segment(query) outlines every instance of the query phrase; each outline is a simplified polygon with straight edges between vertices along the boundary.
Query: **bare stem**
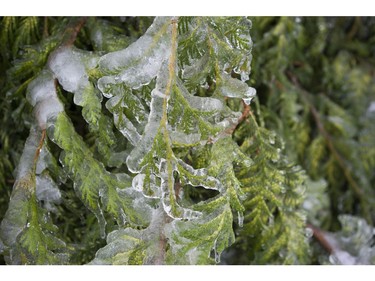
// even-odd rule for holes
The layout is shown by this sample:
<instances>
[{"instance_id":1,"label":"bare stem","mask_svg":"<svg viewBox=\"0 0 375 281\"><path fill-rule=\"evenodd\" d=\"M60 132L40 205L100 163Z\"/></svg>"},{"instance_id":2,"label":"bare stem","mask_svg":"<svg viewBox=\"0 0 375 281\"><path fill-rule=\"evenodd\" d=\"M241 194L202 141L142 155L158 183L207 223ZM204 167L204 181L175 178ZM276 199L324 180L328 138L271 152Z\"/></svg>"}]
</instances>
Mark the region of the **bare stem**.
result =
<instances>
[{"instance_id":1,"label":"bare stem","mask_svg":"<svg viewBox=\"0 0 375 281\"><path fill-rule=\"evenodd\" d=\"M81 17L83 18L79 18L79 20L73 19L69 25L69 27L65 30L63 38L64 38L62 42L61 46L69 47L73 45L77 37L79 32L86 22L87 18L85 17Z\"/></svg>"},{"instance_id":2,"label":"bare stem","mask_svg":"<svg viewBox=\"0 0 375 281\"><path fill-rule=\"evenodd\" d=\"M323 231L316 227L310 224L308 224L307 227L311 229L313 231L313 235L315 239L319 242L328 253L331 254L335 251L334 246L330 244L330 243L326 238Z\"/></svg>"},{"instance_id":3,"label":"bare stem","mask_svg":"<svg viewBox=\"0 0 375 281\"><path fill-rule=\"evenodd\" d=\"M315 121L317 125L319 131L325 140L326 144L328 148L331 152L336 161L344 173L344 175L348 182L350 187L359 200L363 210L364 215L368 223L372 224L372 219L371 215L366 199L362 190L354 179L350 170L345 163L344 159L341 155L336 149L334 145L333 141L331 137L325 129L319 113L318 111L310 100L309 93L301 87L297 78L292 72L286 72L289 78L295 86L301 93L304 101L309 107Z\"/></svg>"},{"instance_id":4,"label":"bare stem","mask_svg":"<svg viewBox=\"0 0 375 281\"><path fill-rule=\"evenodd\" d=\"M42 130L42 134L39 144L35 153L34 160L34 166L36 166L37 161L39 157L41 149L42 149L43 145L46 135L46 130L44 130L46 129Z\"/></svg>"}]
</instances>

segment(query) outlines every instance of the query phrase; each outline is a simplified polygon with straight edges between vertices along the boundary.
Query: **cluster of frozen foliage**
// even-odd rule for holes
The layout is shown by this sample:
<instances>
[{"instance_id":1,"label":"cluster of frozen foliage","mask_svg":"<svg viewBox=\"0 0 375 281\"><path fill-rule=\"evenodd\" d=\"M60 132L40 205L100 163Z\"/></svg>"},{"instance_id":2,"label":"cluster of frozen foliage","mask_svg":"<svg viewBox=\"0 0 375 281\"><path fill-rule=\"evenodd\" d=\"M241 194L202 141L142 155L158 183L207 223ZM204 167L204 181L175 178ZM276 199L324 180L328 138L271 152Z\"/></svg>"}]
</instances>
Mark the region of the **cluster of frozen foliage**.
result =
<instances>
[{"instance_id":1,"label":"cluster of frozen foliage","mask_svg":"<svg viewBox=\"0 0 375 281\"><path fill-rule=\"evenodd\" d=\"M21 84L19 92L26 91L27 104L32 110L33 117L28 119L29 134L19 160L9 205L0 226L0 252L7 264L67 264L82 263L95 264L227 264L234 263L257 264L311 264L312 227L307 227L307 220L316 227L323 227L321 217L327 217L330 203L326 193L327 183L325 179L306 173L297 160L298 155L286 151L286 145L293 146L295 142L275 125L269 111L262 115L255 88L250 86L253 43L250 34L252 23L248 18L238 17L158 17L134 19L122 18L116 23L97 18L61 20L44 21L44 35L37 45L27 51L10 72L14 75L32 66L33 70ZM336 233L324 232L319 233L332 245L332 251L319 259L321 263L348 264L374 264L375 250L372 246L374 230L369 221L350 216L341 216L342 230ZM84 224L85 235L72 228L69 211L80 212L78 224ZM37 32L41 19L26 20L21 23L21 28ZM285 116L294 130L298 123L299 105ZM92 247L94 255L81 257L84 247ZM337 115L330 120L338 126L345 121ZM128 25L127 36L119 33L120 25ZM1 23L11 29L12 20L5 17ZM286 103L282 92L277 103ZM316 137L311 145L324 141ZM289 95L295 100L296 90Z\"/></svg>"}]
</instances>

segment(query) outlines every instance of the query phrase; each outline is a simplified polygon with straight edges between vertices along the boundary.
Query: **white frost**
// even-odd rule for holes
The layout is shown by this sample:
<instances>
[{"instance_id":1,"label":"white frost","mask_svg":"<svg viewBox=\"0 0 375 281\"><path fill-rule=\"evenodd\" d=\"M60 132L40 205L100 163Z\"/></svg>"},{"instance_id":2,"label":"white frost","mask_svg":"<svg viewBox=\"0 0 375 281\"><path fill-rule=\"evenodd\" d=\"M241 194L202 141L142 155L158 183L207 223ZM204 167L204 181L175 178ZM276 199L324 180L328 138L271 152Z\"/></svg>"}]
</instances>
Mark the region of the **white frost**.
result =
<instances>
[{"instance_id":1,"label":"white frost","mask_svg":"<svg viewBox=\"0 0 375 281\"><path fill-rule=\"evenodd\" d=\"M97 64L99 58L90 52L82 51L73 47L62 47L54 52L50 59L49 64L48 62L49 67L56 77L63 88L67 91L75 94L74 99L75 104L79 105L83 105L84 99L84 90L91 85L89 81L87 71L95 67Z\"/></svg>"},{"instance_id":2,"label":"white frost","mask_svg":"<svg viewBox=\"0 0 375 281\"><path fill-rule=\"evenodd\" d=\"M83 64L75 53L71 48L64 47L55 52L49 64L49 68L53 71L60 83L66 91L73 93L77 92L80 87L85 87L88 82L88 77L85 68Z\"/></svg>"},{"instance_id":3,"label":"white frost","mask_svg":"<svg viewBox=\"0 0 375 281\"><path fill-rule=\"evenodd\" d=\"M28 87L27 94L27 98L30 103L34 106L34 113L40 128L42 129L46 129L46 125L49 118L56 116L58 113L63 111L64 109L63 105L58 98L57 95L54 82L54 78L51 72L47 70L43 70L38 76L38 77L31 82Z\"/></svg>"},{"instance_id":4,"label":"white frost","mask_svg":"<svg viewBox=\"0 0 375 281\"><path fill-rule=\"evenodd\" d=\"M32 81L31 81L28 87L27 96L26 94L28 101L32 104L30 105L34 106L39 102L46 99L49 99L55 96L56 94L53 76L52 75L48 70L44 70L38 75L39 76Z\"/></svg>"}]
</instances>

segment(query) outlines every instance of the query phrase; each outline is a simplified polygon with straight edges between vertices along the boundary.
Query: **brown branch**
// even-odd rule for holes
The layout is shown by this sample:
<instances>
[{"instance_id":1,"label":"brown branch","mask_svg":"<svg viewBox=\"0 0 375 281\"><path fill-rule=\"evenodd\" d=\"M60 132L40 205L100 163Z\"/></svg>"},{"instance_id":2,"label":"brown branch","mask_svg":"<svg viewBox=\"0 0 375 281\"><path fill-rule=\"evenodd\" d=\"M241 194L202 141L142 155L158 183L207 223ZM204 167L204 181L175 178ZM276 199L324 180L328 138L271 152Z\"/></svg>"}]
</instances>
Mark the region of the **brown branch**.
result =
<instances>
[{"instance_id":1,"label":"brown branch","mask_svg":"<svg viewBox=\"0 0 375 281\"><path fill-rule=\"evenodd\" d=\"M47 38L49 36L48 27L48 17L44 17L43 30L43 38Z\"/></svg>"},{"instance_id":2,"label":"brown branch","mask_svg":"<svg viewBox=\"0 0 375 281\"><path fill-rule=\"evenodd\" d=\"M77 19L72 19L69 25L65 31L63 36L63 40L61 44L61 46L65 47L69 47L73 45L81 29L84 25L86 23L87 19L86 17L81 17L77 22Z\"/></svg>"},{"instance_id":3,"label":"brown branch","mask_svg":"<svg viewBox=\"0 0 375 281\"><path fill-rule=\"evenodd\" d=\"M335 250L333 244L332 246L328 240L327 240L323 231L316 227L310 224L307 224L307 227L311 229L313 232L313 236L323 247L329 254L332 254L334 251Z\"/></svg>"},{"instance_id":4,"label":"brown branch","mask_svg":"<svg viewBox=\"0 0 375 281\"><path fill-rule=\"evenodd\" d=\"M321 120L320 115L318 111L315 107L310 100L309 93L301 87L297 77L292 73L288 70L287 75L294 85L301 93L304 101L309 107L319 131L325 140L326 144L328 148L331 152L337 163L344 173L344 175L348 182L350 187L359 200L362 207L364 215L368 223L372 224L372 219L370 211L367 205L367 202L364 194L362 190L353 177L351 172L345 163L344 159L341 155L336 149L333 140L324 127L323 123Z\"/></svg>"},{"instance_id":5,"label":"brown branch","mask_svg":"<svg viewBox=\"0 0 375 281\"><path fill-rule=\"evenodd\" d=\"M224 134L228 135L232 135L232 134L241 123L251 114L251 110L250 105L247 104L243 101L242 100L243 108L242 114L239 118L236 123L232 124L232 126L231 126L224 131Z\"/></svg>"},{"instance_id":6,"label":"brown branch","mask_svg":"<svg viewBox=\"0 0 375 281\"><path fill-rule=\"evenodd\" d=\"M42 130L42 134L39 144L35 153L34 160L34 165L36 166L37 161L39 157L41 150L43 146L44 141L46 136L46 130L44 130L46 129Z\"/></svg>"}]
</instances>

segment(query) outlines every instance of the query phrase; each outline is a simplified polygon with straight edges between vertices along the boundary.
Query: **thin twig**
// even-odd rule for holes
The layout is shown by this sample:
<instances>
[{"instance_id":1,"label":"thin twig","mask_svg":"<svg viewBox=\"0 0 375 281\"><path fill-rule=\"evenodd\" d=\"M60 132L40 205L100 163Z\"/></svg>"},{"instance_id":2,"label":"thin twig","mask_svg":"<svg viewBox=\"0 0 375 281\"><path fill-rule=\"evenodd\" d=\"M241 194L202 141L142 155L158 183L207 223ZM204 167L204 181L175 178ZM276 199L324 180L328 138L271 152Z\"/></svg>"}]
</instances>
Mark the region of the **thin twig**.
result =
<instances>
[{"instance_id":1,"label":"thin twig","mask_svg":"<svg viewBox=\"0 0 375 281\"><path fill-rule=\"evenodd\" d=\"M228 135L232 135L232 134L236 129L243 121L247 119L247 117L251 114L251 110L250 105L247 104L243 101L242 100L243 108L242 114L239 118L236 123L232 124L232 126L231 126L224 131L224 134Z\"/></svg>"},{"instance_id":2,"label":"thin twig","mask_svg":"<svg viewBox=\"0 0 375 281\"><path fill-rule=\"evenodd\" d=\"M41 150L43 146L46 135L46 130L44 130L46 129L42 130L42 134L39 144L35 153L34 160L34 165L36 166L37 161L39 157Z\"/></svg>"},{"instance_id":3,"label":"thin twig","mask_svg":"<svg viewBox=\"0 0 375 281\"><path fill-rule=\"evenodd\" d=\"M310 95L306 90L302 88L296 76L292 73L288 71L287 75L294 85L301 93L304 101L309 107L317 126L320 133L324 138L328 148L331 152L333 156L344 173L344 175L348 182L350 187L359 200L362 207L364 215L368 223L372 224L372 219L370 211L368 207L366 199L362 190L357 183L353 177L349 169L345 163L344 159L336 149L334 145L333 141L331 137L325 129L322 121L321 120L320 115L318 111L315 107L310 100L309 95Z\"/></svg>"},{"instance_id":4,"label":"thin twig","mask_svg":"<svg viewBox=\"0 0 375 281\"><path fill-rule=\"evenodd\" d=\"M84 25L86 23L87 19L86 17L81 17L77 22L76 19L72 20L69 26L65 31L63 37L64 38L62 42L61 46L68 47L72 46L74 43L81 29Z\"/></svg>"},{"instance_id":5,"label":"thin twig","mask_svg":"<svg viewBox=\"0 0 375 281\"><path fill-rule=\"evenodd\" d=\"M49 36L48 27L48 17L46 17L48 16L44 17L43 34L43 38L47 38Z\"/></svg>"},{"instance_id":6,"label":"thin twig","mask_svg":"<svg viewBox=\"0 0 375 281\"><path fill-rule=\"evenodd\" d=\"M313 236L323 247L329 254L332 254L334 251L334 246L330 244L330 243L326 238L323 231L316 227L310 224L307 224L307 227L311 229L313 232Z\"/></svg>"}]
</instances>

